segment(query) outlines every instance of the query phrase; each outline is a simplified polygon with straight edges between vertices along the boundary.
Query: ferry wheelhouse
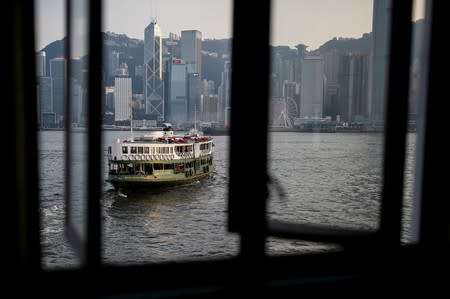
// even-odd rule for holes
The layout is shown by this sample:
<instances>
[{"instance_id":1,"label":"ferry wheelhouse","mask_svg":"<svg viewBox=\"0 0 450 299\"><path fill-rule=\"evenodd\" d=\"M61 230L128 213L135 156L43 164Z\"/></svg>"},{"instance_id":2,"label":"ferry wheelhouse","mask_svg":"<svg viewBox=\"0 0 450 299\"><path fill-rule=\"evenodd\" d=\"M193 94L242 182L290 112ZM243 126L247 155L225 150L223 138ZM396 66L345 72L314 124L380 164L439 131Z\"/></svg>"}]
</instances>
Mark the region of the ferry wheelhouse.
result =
<instances>
[{"instance_id":1,"label":"ferry wheelhouse","mask_svg":"<svg viewBox=\"0 0 450 299\"><path fill-rule=\"evenodd\" d=\"M139 137L133 137L123 140L118 139L108 147L108 181L117 189L121 188L150 187L155 186L174 185L188 183L208 177L212 172L214 168L213 159L214 145L213 140L210 136L203 136L193 133L181 135L175 135L171 127L167 127L160 131L156 131L145 134Z\"/></svg>"}]
</instances>

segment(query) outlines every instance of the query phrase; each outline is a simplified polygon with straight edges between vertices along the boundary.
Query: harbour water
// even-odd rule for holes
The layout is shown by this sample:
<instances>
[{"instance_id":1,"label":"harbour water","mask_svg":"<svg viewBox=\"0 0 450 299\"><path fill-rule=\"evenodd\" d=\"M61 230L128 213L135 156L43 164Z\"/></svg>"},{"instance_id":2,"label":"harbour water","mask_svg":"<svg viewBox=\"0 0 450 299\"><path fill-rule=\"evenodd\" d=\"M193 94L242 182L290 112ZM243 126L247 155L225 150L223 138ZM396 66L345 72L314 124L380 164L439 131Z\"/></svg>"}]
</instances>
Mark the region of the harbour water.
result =
<instances>
[{"instance_id":1,"label":"harbour water","mask_svg":"<svg viewBox=\"0 0 450 299\"><path fill-rule=\"evenodd\" d=\"M366 229L377 228L380 204L383 140L383 135L376 133L312 133L278 132L270 134L270 154L269 167L272 180L268 210L268 218L301 223L313 223L336 226ZM155 190L128 193L126 198L119 196L109 183L104 182L101 202L103 215L103 259L106 264L134 264L189 260L226 258L237 254L239 238L234 234L228 232L226 227L228 183L228 136L215 136L215 173L209 178L192 184ZM46 268L75 267L79 262L64 237L64 142L64 131L43 131L39 133L40 149L41 200L43 263ZM287 241L269 237L267 244L267 252L274 255L329 250L335 250L333 246L294 240ZM403 241L408 242L412 192L415 134L411 133L408 138ZM107 173L106 146L115 139L126 137L129 132L119 131L104 131L105 150L104 171L105 178ZM248 171L251 178L251 158L243 171ZM249 180L248 190L242 191L251 195L252 184Z\"/></svg>"}]
</instances>

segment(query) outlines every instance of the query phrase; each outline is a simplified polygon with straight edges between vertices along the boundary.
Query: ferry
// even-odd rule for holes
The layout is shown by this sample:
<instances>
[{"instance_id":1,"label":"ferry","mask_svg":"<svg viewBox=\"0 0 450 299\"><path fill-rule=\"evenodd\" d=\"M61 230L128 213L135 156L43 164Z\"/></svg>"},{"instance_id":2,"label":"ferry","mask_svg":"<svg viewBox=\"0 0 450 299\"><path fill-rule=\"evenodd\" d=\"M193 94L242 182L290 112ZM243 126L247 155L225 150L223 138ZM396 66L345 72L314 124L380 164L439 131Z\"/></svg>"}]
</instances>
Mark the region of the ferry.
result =
<instances>
[{"instance_id":1,"label":"ferry","mask_svg":"<svg viewBox=\"0 0 450 299\"><path fill-rule=\"evenodd\" d=\"M214 150L214 143L212 137L200 135L195 131L191 131L185 134L175 135L172 126L168 124L160 131L153 131L138 137L133 136L124 140L116 139L108 148L108 175L107 182L111 183L116 190L135 188L146 188L177 185L194 182L208 177L214 170L213 158Z\"/></svg>"}]
</instances>

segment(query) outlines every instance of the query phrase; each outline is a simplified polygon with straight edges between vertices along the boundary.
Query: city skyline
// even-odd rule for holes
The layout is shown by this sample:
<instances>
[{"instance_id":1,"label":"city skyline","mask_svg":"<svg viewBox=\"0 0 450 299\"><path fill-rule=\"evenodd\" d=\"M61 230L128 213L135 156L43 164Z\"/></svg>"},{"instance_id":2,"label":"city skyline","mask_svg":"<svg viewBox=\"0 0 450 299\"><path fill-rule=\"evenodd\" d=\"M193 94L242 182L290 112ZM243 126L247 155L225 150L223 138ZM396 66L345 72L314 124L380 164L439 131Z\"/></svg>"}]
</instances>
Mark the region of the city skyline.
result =
<instances>
[{"instance_id":1,"label":"city skyline","mask_svg":"<svg viewBox=\"0 0 450 299\"><path fill-rule=\"evenodd\" d=\"M212 1L200 0L182 1L178 0L164 1L134 0L132 1L104 0L104 30L126 35L133 38L144 39L144 30L150 21L155 17L161 28L163 37L167 37L170 32L179 34L183 30L199 30L202 34L203 39L213 39L230 38L232 34L232 0L218 0ZM373 0L343 0L339 1L327 0L314 1L302 0L296 1L287 0L283 1L274 1L273 6L271 41L272 45L286 45L292 47L299 43L307 45L309 50L314 50L327 41L335 37L358 38L364 33L372 31L372 20ZM63 38L64 16L63 0L36 0L37 33L36 46L38 51L50 43ZM416 8L413 20L423 16L422 1L415 1Z\"/></svg>"}]
</instances>

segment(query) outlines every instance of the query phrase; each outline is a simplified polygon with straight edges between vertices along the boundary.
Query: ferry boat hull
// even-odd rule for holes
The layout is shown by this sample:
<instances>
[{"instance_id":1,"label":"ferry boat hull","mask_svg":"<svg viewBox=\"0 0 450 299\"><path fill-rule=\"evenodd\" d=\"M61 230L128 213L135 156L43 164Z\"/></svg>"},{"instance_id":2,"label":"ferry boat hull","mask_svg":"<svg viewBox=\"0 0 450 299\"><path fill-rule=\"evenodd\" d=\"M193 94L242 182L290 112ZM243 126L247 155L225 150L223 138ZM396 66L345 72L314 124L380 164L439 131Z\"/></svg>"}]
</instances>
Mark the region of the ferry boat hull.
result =
<instances>
[{"instance_id":1,"label":"ferry boat hull","mask_svg":"<svg viewBox=\"0 0 450 299\"><path fill-rule=\"evenodd\" d=\"M167 171L155 171L151 174L112 174L110 173L108 178L106 181L112 184L115 189L143 189L173 186L190 183L208 178L213 171L213 166L206 165L199 170L194 168L184 170L184 172L175 174L169 170Z\"/></svg>"}]
</instances>

